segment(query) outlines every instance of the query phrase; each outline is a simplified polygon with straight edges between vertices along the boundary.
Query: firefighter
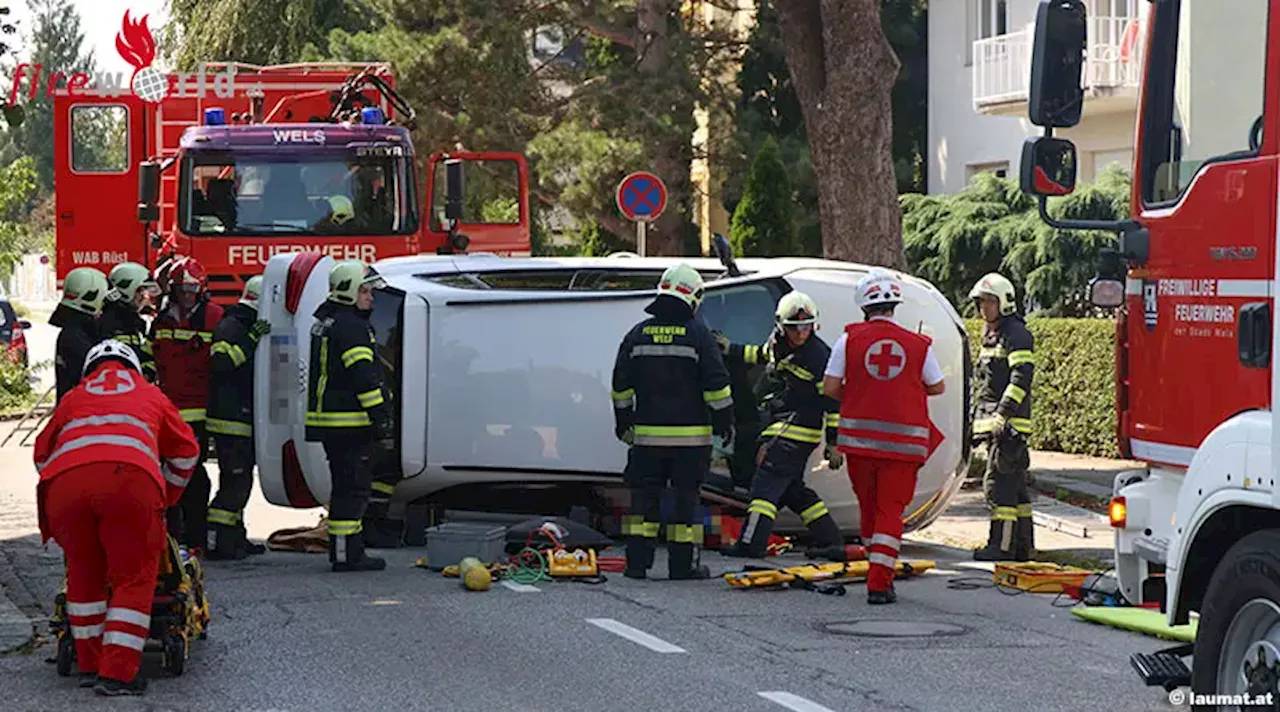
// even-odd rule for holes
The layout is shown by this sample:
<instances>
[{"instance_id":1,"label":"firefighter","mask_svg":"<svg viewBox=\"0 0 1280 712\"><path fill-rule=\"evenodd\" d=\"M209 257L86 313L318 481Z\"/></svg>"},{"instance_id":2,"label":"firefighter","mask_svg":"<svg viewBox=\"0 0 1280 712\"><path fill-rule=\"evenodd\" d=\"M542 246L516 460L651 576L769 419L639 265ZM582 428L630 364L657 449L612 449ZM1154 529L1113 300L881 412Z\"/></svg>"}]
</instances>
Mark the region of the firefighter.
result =
<instances>
[{"instance_id":1,"label":"firefighter","mask_svg":"<svg viewBox=\"0 0 1280 712\"><path fill-rule=\"evenodd\" d=\"M975 372L974 436L987 444L987 472L993 503L988 544L975 552L974 559L981 561L1028 561L1034 549L1034 527L1030 494L1027 481L1030 461L1027 439L1031 431L1031 389L1034 364L1034 339L1017 312L1014 285L999 273L990 273L980 279L969 293L984 320L981 349Z\"/></svg>"},{"instance_id":2,"label":"firefighter","mask_svg":"<svg viewBox=\"0 0 1280 712\"><path fill-rule=\"evenodd\" d=\"M669 555L668 570L671 580L709 578L709 568L699 565L699 550L704 538L701 524L694 524L701 485L709 471L713 444L729 450L733 437L732 399L729 376L714 336L695 315L704 294L701 274L685 263L668 268L661 277L655 300L645 310L653 316L635 325L620 343L612 376L612 394L615 416L615 435L631 447L626 473L632 499L630 514L625 518L624 532L627 536L625 577L643 579L653 565L655 544L660 530L661 499L668 482L675 491L674 510L666 531Z\"/></svg>"},{"instance_id":3,"label":"firefighter","mask_svg":"<svg viewBox=\"0 0 1280 712\"><path fill-rule=\"evenodd\" d=\"M313 225L313 230L334 233L340 231L343 226L355 217L354 207L350 198L341 194L336 194L325 198L326 214Z\"/></svg>"},{"instance_id":4,"label":"firefighter","mask_svg":"<svg viewBox=\"0 0 1280 712\"><path fill-rule=\"evenodd\" d=\"M147 334L147 325L142 315L158 295L158 287L145 267L139 263L125 262L114 267L108 275L109 291L98 322L99 334L102 338L113 338L131 346L136 351L144 376L153 383L156 379L156 368L151 341Z\"/></svg>"},{"instance_id":5,"label":"firefighter","mask_svg":"<svg viewBox=\"0 0 1280 712\"><path fill-rule=\"evenodd\" d=\"M323 443L332 479L329 521L329 559L333 571L372 571L385 569L385 559L367 555L363 521L370 496L375 448L385 453L395 451L394 423L375 350L376 344L369 318L373 300L373 290L385 286L385 282L372 267L357 259L337 263L330 271L328 300L315 310L311 337L308 401L305 440Z\"/></svg>"},{"instance_id":6,"label":"firefighter","mask_svg":"<svg viewBox=\"0 0 1280 712\"><path fill-rule=\"evenodd\" d=\"M903 328L893 320L894 309L903 301L901 282L891 273L877 268L858 281L854 297L866 320L848 325L833 346L824 379L824 393L840 401L837 449L848 456L848 473L860 507L861 534L868 551L868 604L885 604L897 601L893 581L903 528L902 514L914 495L918 470L935 448L938 434L929 417L927 397L944 393L943 374L928 337Z\"/></svg>"},{"instance_id":7,"label":"firefighter","mask_svg":"<svg viewBox=\"0 0 1280 712\"><path fill-rule=\"evenodd\" d=\"M141 695L147 683L139 674L142 652L149 634L151 611L161 555L166 545L163 509L179 500L197 460L198 444L171 401L143 377L136 353L123 343L108 338L88 352L82 380L55 408L51 419L39 435L34 448L34 460L40 477L37 491L39 523L43 542L52 537L64 549L66 564L66 608L83 687L94 686L98 695Z\"/></svg>"},{"instance_id":8,"label":"firefighter","mask_svg":"<svg viewBox=\"0 0 1280 712\"><path fill-rule=\"evenodd\" d=\"M214 329L210 360L212 380L210 385L206 429L214 438L219 468L219 488L207 512L207 556L211 559L242 559L249 555L264 553L265 547L248 540L243 518L243 511L251 495L255 455L253 432L253 356L260 339L271 331L269 323L258 318L258 306L263 278L260 274L247 281L238 304L228 307Z\"/></svg>"},{"instance_id":9,"label":"firefighter","mask_svg":"<svg viewBox=\"0 0 1280 712\"><path fill-rule=\"evenodd\" d=\"M157 383L179 410L183 420L189 424L201 446L199 463L180 503L168 515L169 533L183 545L192 549L203 550L206 544L206 521L211 485L204 463L207 446L206 412L209 393L211 349L214 327L222 320L223 308L208 301L206 272L198 260L187 258L169 272L169 294L166 309L158 314L152 325L152 338L157 369Z\"/></svg>"},{"instance_id":10,"label":"firefighter","mask_svg":"<svg viewBox=\"0 0 1280 712\"><path fill-rule=\"evenodd\" d=\"M80 267L69 272L64 282L63 297L51 316L49 323L60 330L56 343L55 372L56 400L60 401L81 380L86 354L99 342L97 318L110 288L106 276L99 270L89 267Z\"/></svg>"},{"instance_id":11,"label":"firefighter","mask_svg":"<svg viewBox=\"0 0 1280 712\"><path fill-rule=\"evenodd\" d=\"M821 556L843 561L843 539L838 525L817 493L804 483L809 457L825 436L824 456L831 470L843 468L843 455L836 450L839 404L823 395L822 375L830 356L830 347L813 332L818 318L818 307L808 295L794 290L781 297L775 313L776 327L767 345L733 345L725 336L716 336L729 362L750 365L762 362L767 365L757 393L762 422L767 423L758 440L755 475L752 482L748 518L739 541L725 554L753 558L764 557L780 504L797 513L814 538L808 556Z\"/></svg>"}]
</instances>

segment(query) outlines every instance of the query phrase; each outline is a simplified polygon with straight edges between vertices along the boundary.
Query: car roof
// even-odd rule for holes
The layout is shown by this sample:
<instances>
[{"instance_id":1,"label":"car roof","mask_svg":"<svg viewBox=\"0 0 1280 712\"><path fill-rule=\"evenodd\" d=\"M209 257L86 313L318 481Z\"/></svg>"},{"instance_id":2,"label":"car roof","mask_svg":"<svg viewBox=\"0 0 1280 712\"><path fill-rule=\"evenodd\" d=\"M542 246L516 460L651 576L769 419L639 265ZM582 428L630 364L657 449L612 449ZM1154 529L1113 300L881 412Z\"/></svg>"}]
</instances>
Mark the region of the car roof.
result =
<instances>
[{"instance_id":1,"label":"car roof","mask_svg":"<svg viewBox=\"0 0 1280 712\"><path fill-rule=\"evenodd\" d=\"M631 272L636 271L660 271L679 263L687 263L705 275L725 273L725 267L718 259L705 257L636 257L621 253L606 257L502 257L485 253L453 256L417 255L379 260L376 264L377 271L387 277L407 275L424 276L485 272L518 271L583 270ZM862 272L871 269L871 265L843 261L798 257L758 258L745 257L736 260L736 265L744 275L755 279L777 277L805 268Z\"/></svg>"}]
</instances>

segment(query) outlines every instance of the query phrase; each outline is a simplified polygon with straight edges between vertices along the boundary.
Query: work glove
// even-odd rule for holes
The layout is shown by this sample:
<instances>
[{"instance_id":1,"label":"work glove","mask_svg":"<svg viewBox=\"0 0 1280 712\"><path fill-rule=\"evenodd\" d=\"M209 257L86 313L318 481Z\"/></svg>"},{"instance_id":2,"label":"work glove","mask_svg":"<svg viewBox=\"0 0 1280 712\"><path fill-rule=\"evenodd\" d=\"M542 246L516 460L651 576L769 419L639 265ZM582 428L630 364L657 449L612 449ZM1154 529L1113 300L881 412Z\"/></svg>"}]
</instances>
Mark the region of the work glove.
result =
<instances>
[{"instance_id":1,"label":"work glove","mask_svg":"<svg viewBox=\"0 0 1280 712\"><path fill-rule=\"evenodd\" d=\"M731 343L729 339L720 332L717 331L712 333L723 355L728 355Z\"/></svg>"},{"instance_id":2,"label":"work glove","mask_svg":"<svg viewBox=\"0 0 1280 712\"><path fill-rule=\"evenodd\" d=\"M824 457L828 464L828 468L832 470L840 470L844 465L844 454L831 445L827 445L824 449Z\"/></svg>"},{"instance_id":3,"label":"work glove","mask_svg":"<svg viewBox=\"0 0 1280 712\"><path fill-rule=\"evenodd\" d=\"M635 435L633 427L628 427L620 433L615 433L619 440L630 446L634 444L634 437Z\"/></svg>"},{"instance_id":4,"label":"work glove","mask_svg":"<svg viewBox=\"0 0 1280 712\"><path fill-rule=\"evenodd\" d=\"M250 326L249 331L250 336L256 341L260 339L263 336L269 333L271 329L270 322L265 320L257 320Z\"/></svg>"},{"instance_id":5,"label":"work glove","mask_svg":"<svg viewBox=\"0 0 1280 712\"><path fill-rule=\"evenodd\" d=\"M725 433L713 435L712 442L713 452L713 456L731 457L733 453L734 435L734 431L732 427Z\"/></svg>"},{"instance_id":6,"label":"work glove","mask_svg":"<svg viewBox=\"0 0 1280 712\"><path fill-rule=\"evenodd\" d=\"M1008 417L998 412L992 416L993 425L991 432L993 436L998 436L1002 435L1008 426Z\"/></svg>"}]
</instances>

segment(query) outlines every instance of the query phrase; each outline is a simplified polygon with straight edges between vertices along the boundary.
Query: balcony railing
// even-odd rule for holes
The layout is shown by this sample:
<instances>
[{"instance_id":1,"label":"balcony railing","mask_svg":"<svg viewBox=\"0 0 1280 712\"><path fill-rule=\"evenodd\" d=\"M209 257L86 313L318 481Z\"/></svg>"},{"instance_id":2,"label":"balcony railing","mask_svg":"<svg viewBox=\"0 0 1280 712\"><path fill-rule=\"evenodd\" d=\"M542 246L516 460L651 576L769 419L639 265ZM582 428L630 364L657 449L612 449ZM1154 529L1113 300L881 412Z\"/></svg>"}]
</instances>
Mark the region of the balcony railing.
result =
<instances>
[{"instance_id":1,"label":"balcony railing","mask_svg":"<svg viewBox=\"0 0 1280 712\"><path fill-rule=\"evenodd\" d=\"M1028 98L1034 24L1019 31L976 41L973 46L973 101L976 108L1016 102L1025 102ZM1086 89L1110 89L1139 86L1145 38L1139 19L1132 17L1102 17L1088 17L1087 48L1082 78Z\"/></svg>"}]
</instances>

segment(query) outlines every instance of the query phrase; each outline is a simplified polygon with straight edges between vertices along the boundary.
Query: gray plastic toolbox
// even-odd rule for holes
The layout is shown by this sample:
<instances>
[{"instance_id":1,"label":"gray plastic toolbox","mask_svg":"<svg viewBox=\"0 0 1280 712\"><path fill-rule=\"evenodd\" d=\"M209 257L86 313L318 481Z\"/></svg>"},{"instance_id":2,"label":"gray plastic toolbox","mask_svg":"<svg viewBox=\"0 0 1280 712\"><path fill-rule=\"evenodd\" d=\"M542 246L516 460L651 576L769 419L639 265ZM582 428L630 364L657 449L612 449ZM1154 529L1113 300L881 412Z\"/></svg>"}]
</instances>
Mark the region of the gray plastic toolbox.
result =
<instances>
[{"instance_id":1,"label":"gray plastic toolbox","mask_svg":"<svg viewBox=\"0 0 1280 712\"><path fill-rule=\"evenodd\" d=\"M459 522L450 522L426 529L427 566L437 572L448 566L458 564L464 557L473 556L487 564L504 561L508 558L505 552L505 543L506 527L496 525Z\"/></svg>"}]
</instances>

